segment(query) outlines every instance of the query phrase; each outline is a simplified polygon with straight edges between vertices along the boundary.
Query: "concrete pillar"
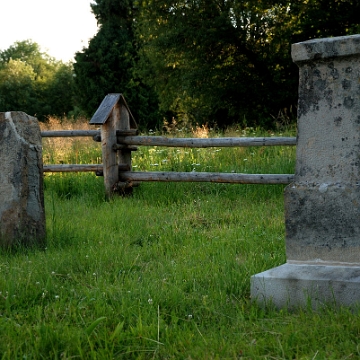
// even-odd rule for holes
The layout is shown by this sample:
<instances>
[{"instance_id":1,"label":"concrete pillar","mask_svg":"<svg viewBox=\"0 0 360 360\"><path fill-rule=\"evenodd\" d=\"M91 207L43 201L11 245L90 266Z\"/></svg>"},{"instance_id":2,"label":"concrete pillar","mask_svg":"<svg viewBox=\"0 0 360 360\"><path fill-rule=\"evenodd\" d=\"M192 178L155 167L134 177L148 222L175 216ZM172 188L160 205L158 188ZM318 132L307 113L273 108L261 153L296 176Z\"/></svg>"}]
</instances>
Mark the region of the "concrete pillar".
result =
<instances>
[{"instance_id":1,"label":"concrete pillar","mask_svg":"<svg viewBox=\"0 0 360 360\"><path fill-rule=\"evenodd\" d=\"M2 112L0 116L0 162L1 166L0 177L0 247L13 247L21 244L26 246L35 245L44 245L45 239L45 220L43 186L43 175L42 148L40 128L36 119L22 112Z\"/></svg>"},{"instance_id":2,"label":"concrete pillar","mask_svg":"<svg viewBox=\"0 0 360 360\"><path fill-rule=\"evenodd\" d=\"M251 296L261 304L273 303L277 308L303 306L311 302L313 309L326 303L353 307L360 302L360 35L312 40L292 45L292 59L299 67L298 135L295 179L285 190L285 214L287 263L278 267L253 276L251 280Z\"/></svg>"}]
</instances>

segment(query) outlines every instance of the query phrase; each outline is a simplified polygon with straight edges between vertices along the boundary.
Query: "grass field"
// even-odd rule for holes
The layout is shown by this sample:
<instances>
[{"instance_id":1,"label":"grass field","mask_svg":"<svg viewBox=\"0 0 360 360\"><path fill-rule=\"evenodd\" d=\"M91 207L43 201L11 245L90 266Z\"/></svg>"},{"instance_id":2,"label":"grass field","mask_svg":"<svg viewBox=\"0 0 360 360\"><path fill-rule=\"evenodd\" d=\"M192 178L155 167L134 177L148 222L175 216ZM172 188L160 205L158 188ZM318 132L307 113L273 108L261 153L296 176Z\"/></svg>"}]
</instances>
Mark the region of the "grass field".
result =
<instances>
[{"instance_id":1,"label":"grass field","mask_svg":"<svg viewBox=\"0 0 360 360\"><path fill-rule=\"evenodd\" d=\"M290 313L285 310L261 309L250 300L250 276L285 262L283 198L283 186L210 184L204 183L144 183L134 190L133 196L105 201L103 178L88 174L47 174L44 179L47 226L47 249L20 249L14 253L1 252L0 273L0 359L360 359L359 338L360 322L358 314L342 309L327 308L314 312L309 308ZM290 147L218 149L172 149L143 147L133 155L134 170L157 170L245 172L252 173L294 173L295 149ZM100 146L90 140L44 140L43 158L45 163L101 163ZM227 135L248 136L261 135L258 130L233 128ZM205 129L197 129L198 136L220 136Z\"/></svg>"}]
</instances>

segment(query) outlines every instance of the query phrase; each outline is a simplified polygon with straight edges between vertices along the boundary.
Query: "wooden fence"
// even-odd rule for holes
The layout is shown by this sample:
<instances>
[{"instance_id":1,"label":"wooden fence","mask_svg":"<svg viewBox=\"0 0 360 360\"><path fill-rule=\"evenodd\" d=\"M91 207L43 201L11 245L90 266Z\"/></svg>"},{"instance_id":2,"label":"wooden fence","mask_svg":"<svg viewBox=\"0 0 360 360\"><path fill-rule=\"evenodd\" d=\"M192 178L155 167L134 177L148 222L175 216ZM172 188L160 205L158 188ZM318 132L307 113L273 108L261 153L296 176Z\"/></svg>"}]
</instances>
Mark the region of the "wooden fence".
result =
<instances>
[{"instance_id":1,"label":"wooden fence","mask_svg":"<svg viewBox=\"0 0 360 360\"><path fill-rule=\"evenodd\" d=\"M142 181L189 182L209 182L243 184L289 184L293 179L293 174L253 174L231 173L197 172L142 172L132 171L131 158L131 153L137 150L136 145L149 146L183 147L190 148L267 146L296 146L296 137L246 138L170 138L159 136L137 136L137 126L125 101L121 94L109 94L105 98L91 120L89 124L100 125L102 130L44 131L40 134L44 137L72 137L89 136L102 144L102 155L103 163L95 165L44 165L44 172L79 172L90 171L104 176L104 182L107 195L111 196L115 192L129 193L135 184Z\"/></svg>"}]
</instances>

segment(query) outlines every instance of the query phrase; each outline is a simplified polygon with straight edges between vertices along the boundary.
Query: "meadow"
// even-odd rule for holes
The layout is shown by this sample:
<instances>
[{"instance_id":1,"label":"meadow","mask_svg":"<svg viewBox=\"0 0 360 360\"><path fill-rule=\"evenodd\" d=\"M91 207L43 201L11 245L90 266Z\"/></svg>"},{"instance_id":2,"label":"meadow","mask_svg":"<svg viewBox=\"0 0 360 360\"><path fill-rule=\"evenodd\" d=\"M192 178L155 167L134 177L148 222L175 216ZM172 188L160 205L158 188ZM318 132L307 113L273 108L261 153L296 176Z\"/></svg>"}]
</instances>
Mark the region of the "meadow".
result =
<instances>
[{"instance_id":1,"label":"meadow","mask_svg":"<svg viewBox=\"0 0 360 360\"><path fill-rule=\"evenodd\" d=\"M358 314L343 308L333 309L328 305L314 313L310 307L293 311L260 308L250 300L250 276L285 263L283 185L240 185L197 183L143 183L134 189L132 197L117 197L106 201L102 178L91 173L69 174L61 173L46 174L44 179L47 232L47 249L20 249L10 252L2 250L0 265L0 359L334 359L360 359L359 338L360 322ZM142 147L132 155L134 170L208 171L262 173L294 173L295 147L183 149L153 148ZM43 139L43 163L101 163L100 145L90 139ZM203 127L195 129L190 136L273 136L258 129L233 128L222 134ZM275 135L293 136L295 131L291 129ZM53 128L74 125L54 123L48 125ZM172 136L185 136L179 128Z\"/></svg>"}]
</instances>

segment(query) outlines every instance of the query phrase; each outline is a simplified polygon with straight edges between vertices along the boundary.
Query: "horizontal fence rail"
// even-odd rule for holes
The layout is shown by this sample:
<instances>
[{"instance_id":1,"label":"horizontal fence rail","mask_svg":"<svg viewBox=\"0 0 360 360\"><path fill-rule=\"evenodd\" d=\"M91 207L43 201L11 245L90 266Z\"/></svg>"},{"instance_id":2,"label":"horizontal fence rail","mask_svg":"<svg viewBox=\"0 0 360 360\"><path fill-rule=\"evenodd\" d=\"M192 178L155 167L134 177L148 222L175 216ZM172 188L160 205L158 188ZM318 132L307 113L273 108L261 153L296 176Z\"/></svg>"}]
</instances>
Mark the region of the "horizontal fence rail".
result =
<instances>
[{"instance_id":1,"label":"horizontal fence rail","mask_svg":"<svg viewBox=\"0 0 360 360\"><path fill-rule=\"evenodd\" d=\"M103 171L103 164L57 164L55 165L44 165L43 167L43 171L46 172L96 172L98 176L99 175L102 175ZM119 171L130 171L129 165L125 164L119 164L118 167Z\"/></svg>"},{"instance_id":2,"label":"horizontal fence rail","mask_svg":"<svg viewBox=\"0 0 360 360\"><path fill-rule=\"evenodd\" d=\"M82 164L61 164L59 165L44 165L43 167L43 171L46 172L102 172L103 170L103 165L101 164L92 165Z\"/></svg>"},{"instance_id":3,"label":"horizontal fence rail","mask_svg":"<svg viewBox=\"0 0 360 360\"><path fill-rule=\"evenodd\" d=\"M169 138L162 136L123 136L125 131L118 130L117 133L119 144L128 145L153 146L178 147L198 148L217 147L240 147L263 146L296 146L296 137L270 137L236 138L232 137L216 138ZM95 137L97 141L101 141L100 136L100 130L64 130L60 131L41 131L41 137Z\"/></svg>"},{"instance_id":4,"label":"horizontal fence rail","mask_svg":"<svg viewBox=\"0 0 360 360\"><path fill-rule=\"evenodd\" d=\"M99 136L100 134L100 130L62 130L58 131L41 131L41 136L44 137L90 137Z\"/></svg>"},{"instance_id":5,"label":"horizontal fence rail","mask_svg":"<svg viewBox=\"0 0 360 360\"><path fill-rule=\"evenodd\" d=\"M126 137L118 137L118 143L125 145L159 146L174 147L203 148L214 147L241 147L264 146L277 146L281 145L286 146L296 146L296 137L268 137L246 138L236 138L232 137L216 138L169 138L161 136L128 136Z\"/></svg>"},{"instance_id":6,"label":"horizontal fence rail","mask_svg":"<svg viewBox=\"0 0 360 360\"><path fill-rule=\"evenodd\" d=\"M220 183L243 184L288 184L293 181L294 175L286 174L253 174L231 173L196 172L136 172L129 171L125 172L121 172L119 175L121 181L135 182L144 181L169 182L209 182Z\"/></svg>"}]
</instances>

